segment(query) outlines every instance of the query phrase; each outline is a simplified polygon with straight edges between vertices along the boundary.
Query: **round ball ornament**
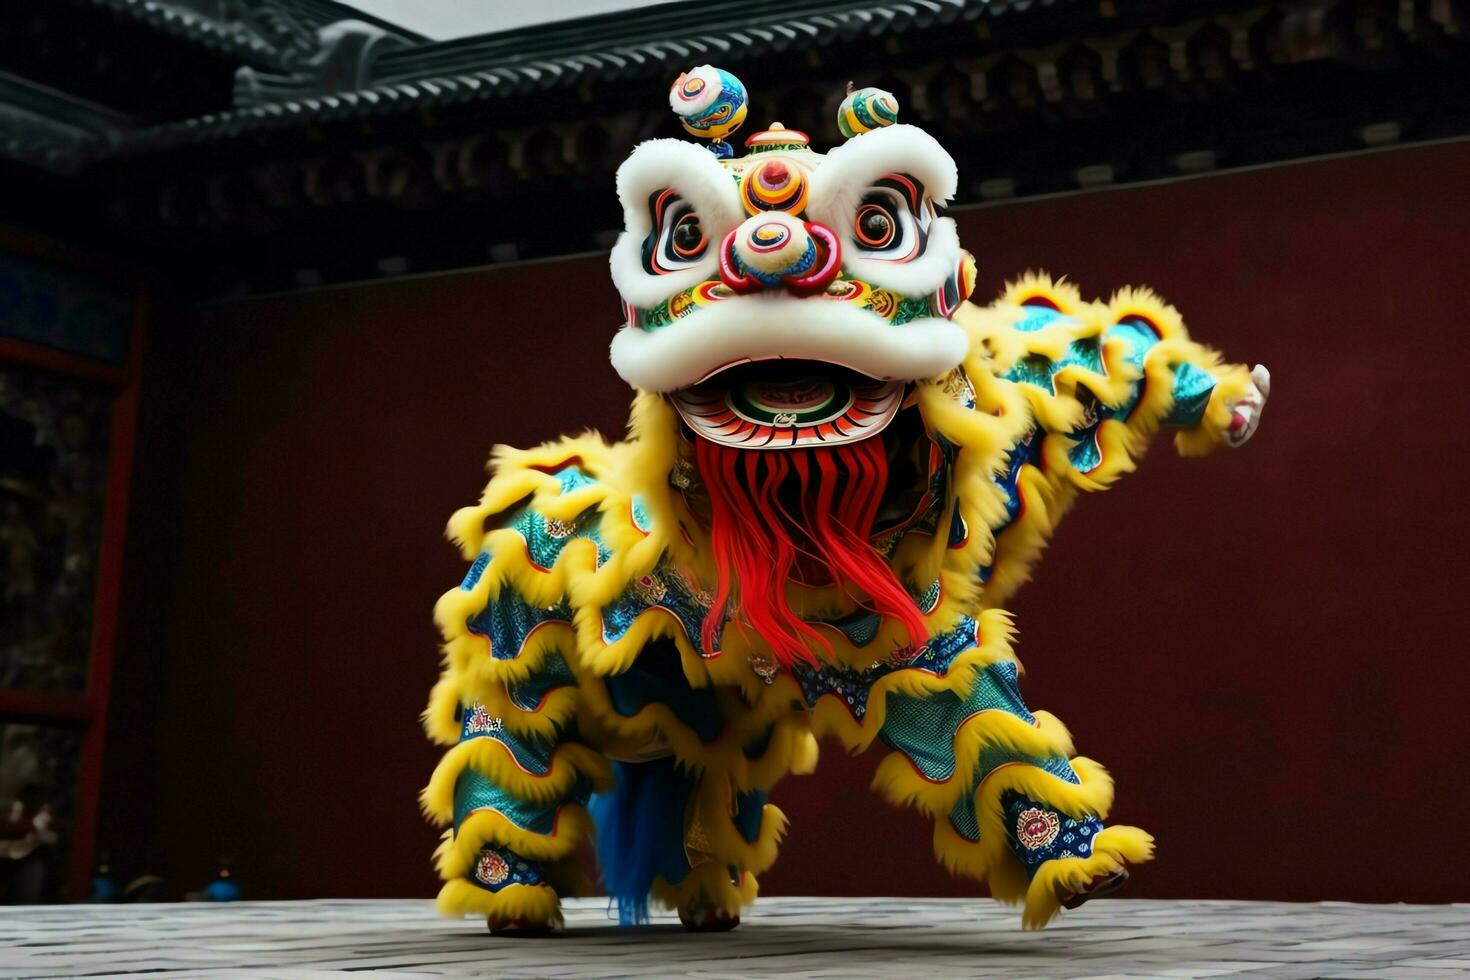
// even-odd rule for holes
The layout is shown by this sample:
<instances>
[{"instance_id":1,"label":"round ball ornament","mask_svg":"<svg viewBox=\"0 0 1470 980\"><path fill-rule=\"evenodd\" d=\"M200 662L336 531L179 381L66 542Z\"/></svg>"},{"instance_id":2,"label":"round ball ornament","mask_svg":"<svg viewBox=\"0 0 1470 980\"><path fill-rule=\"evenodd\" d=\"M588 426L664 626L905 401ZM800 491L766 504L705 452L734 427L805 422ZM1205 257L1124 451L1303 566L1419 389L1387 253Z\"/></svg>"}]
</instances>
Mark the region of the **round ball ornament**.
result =
<instances>
[{"instance_id":1,"label":"round ball ornament","mask_svg":"<svg viewBox=\"0 0 1470 980\"><path fill-rule=\"evenodd\" d=\"M849 138L877 129L892 125L897 122L899 107L898 101L892 93L876 87L866 87L854 91L850 90L840 105L837 114L838 126L844 137Z\"/></svg>"},{"instance_id":2,"label":"round ball ornament","mask_svg":"<svg viewBox=\"0 0 1470 980\"><path fill-rule=\"evenodd\" d=\"M670 106L688 133L714 141L711 148L719 158L733 157L733 149L722 139L743 125L747 112L748 95L743 83L731 73L710 65L703 65L680 75L671 88L669 98Z\"/></svg>"}]
</instances>

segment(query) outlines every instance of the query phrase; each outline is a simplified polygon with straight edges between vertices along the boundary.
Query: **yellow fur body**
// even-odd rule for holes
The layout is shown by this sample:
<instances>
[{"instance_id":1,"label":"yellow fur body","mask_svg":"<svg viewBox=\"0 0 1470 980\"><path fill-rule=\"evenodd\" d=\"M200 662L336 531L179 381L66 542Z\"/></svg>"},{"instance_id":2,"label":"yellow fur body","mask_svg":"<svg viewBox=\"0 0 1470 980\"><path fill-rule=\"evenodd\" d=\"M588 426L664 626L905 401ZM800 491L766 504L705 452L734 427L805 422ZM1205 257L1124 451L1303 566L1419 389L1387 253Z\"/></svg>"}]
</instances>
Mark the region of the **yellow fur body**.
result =
<instances>
[{"instance_id":1,"label":"yellow fur body","mask_svg":"<svg viewBox=\"0 0 1470 980\"><path fill-rule=\"evenodd\" d=\"M609 759L636 759L652 745L672 755L699 780L685 822L692 870L678 885L657 881L653 898L675 906L697 900L735 911L756 894L755 876L774 862L786 818L767 804L756 839L748 842L730 822L734 792L768 789L783 777L815 769L818 738L831 735L853 753L868 748L884 723L886 695L966 694L984 667L1012 659L1010 619L1001 607L1022 583L1077 491L1103 489L1132 468L1172 405L1172 370L1184 362L1211 373L1216 385L1201 422L1175 437L1181 453L1202 453L1220 442L1231 415L1226 404L1247 389L1249 376L1188 339L1178 313L1145 290L1122 291L1108 303L1085 303L1071 286L1032 276L1014 284L989 308L965 305L956 316L972 341L961 372L918 384L913 397L927 427L956 447L943 515L933 533L906 533L892 553L892 566L902 582L940 582L940 599L924 617L932 635L953 629L967 616L977 621L975 643L942 674L899 668L874 683L866 716L859 720L832 694L805 708L796 680L784 671L766 684L750 666L767 651L758 639L727 623L719 655L703 658L678 617L655 605L643 611L621 637L609 641L603 616L609 605L644 577L673 574L706 589L714 580L705 533L673 478L682 458L675 410L660 396L636 396L628 441L610 444L592 433L525 450L495 449L492 478L479 503L455 513L447 530L468 562L487 552L490 561L472 588L451 588L436 605L435 619L444 636L444 671L423 718L429 736L449 748L423 795L424 811L438 823L450 822L458 775L471 767L528 802L555 801L579 778L606 789ZM1151 856L1151 837L1132 827L1109 827L1098 836L1092 856L1048 861L1031 882L1007 847L998 796L1010 787L1075 817L1107 814L1113 786L1103 767L1081 758L1072 761L1080 782L1071 784L1034 766L1006 765L975 785L971 777L983 746L997 745L1034 755L1072 757L1072 739L1061 722L1041 711L1033 725L1003 710L977 713L953 733L954 776L940 783L925 779L897 750L880 762L873 785L886 799L936 815L933 850L949 871L989 881L992 895L1025 905L1024 924L1038 928L1094 877ZM502 844L525 856L565 865L591 828L582 806L566 804L551 835L533 835L493 811L472 813L438 851L441 911L551 921L557 905L551 888L516 885L492 894L465 881L483 844ZM606 680L629 669L650 639L671 640L691 688L712 688L728 722L717 738L707 743L660 702L628 718L612 710ZM1145 317L1161 337L1139 372L1104 338L1101 372L1074 365L1054 374L1051 390L1003 378L1020 357L1060 358L1070 342L1098 336L1129 314ZM560 743L545 776L528 774L492 739L460 743L458 713L478 703L518 735L554 737L574 722L578 740ZM486 639L465 624L505 591L510 589L536 608L565 605L571 615L534 628L519 650L489 657ZM569 539L548 569L532 562L526 540L504 519L523 507L568 526L595 521L604 550L585 537ZM1105 406L1123 405L1141 379L1144 390L1128 418L1104 421L1097 437L1102 462L1084 474L1068 463L1069 436L1084 416L1081 388ZM576 685L553 689L533 712L514 702L508 687L528 679L555 653L570 666ZM1021 438L1035 427L1042 439L1039 466L1026 464L1016 482L1025 506L1008 524L1005 496L995 482ZM905 642L901 625L888 620L874 640L858 648L835 630L826 631L838 661L863 669ZM789 602L804 617L851 610L839 591L789 587ZM970 791L983 832L979 844L960 837L943 815ZM1065 321L1026 334L1014 328L1024 305L1040 300L1067 315ZM593 483L565 494L554 472L574 461ZM953 547L949 527L955 501L969 534ZM762 752L752 757L748 747L769 730ZM962 398L966 382L974 392L974 409Z\"/></svg>"}]
</instances>

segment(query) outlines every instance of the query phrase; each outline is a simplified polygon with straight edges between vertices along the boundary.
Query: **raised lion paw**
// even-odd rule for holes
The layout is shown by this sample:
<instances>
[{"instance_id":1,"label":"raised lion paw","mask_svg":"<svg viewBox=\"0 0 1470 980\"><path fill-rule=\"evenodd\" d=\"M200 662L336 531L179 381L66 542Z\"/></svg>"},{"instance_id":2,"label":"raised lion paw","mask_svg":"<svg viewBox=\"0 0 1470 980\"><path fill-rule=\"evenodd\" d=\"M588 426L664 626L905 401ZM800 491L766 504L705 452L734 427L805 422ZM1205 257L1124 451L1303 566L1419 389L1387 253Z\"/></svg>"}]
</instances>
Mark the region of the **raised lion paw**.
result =
<instances>
[{"instance_id":1,"label":"raised lion paw","mask_svg":"<svg viewBox=\"0 0 1470 980\"><path fill-rule=\"evenodd\" d=\"M1233 448L1244 445L1255 433L1266 401L1269 396L1271 383L1270 373L1264 365L1256 364L1251 373L1251 385L1245 394L1228 404L1232 416L1223 438L1225 443Z\"/></svg>"}]
</instances>

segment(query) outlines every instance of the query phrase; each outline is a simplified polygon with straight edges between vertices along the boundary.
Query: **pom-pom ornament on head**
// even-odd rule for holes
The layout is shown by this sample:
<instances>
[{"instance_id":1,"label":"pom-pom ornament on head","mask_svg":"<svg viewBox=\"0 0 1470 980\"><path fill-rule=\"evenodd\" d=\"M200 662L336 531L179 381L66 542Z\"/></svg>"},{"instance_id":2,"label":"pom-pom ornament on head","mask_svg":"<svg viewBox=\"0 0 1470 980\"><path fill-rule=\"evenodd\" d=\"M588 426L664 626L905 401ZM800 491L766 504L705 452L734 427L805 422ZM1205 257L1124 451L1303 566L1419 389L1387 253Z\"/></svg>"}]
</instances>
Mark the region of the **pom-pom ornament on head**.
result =
<instances>
[{"instance_id":1,"label":"pom-pom ornament on head","mask_svg":"<svg viewBox=\"0 0 1470 980\"><path fill-rule=\"evenodd\" d=\"M899 107L896 97L888 91L874 87L867 87L853 91L850 84L848 93L840 105L837 114L838 127L844 137L849 138L897 123Z\"/></svg>"},{"instance_id":2,"label":"pom-pom ornament on head","mask_svg":"<svg viewBox=\"0 0 1470 980\"><path fill-rule=\"evenodd\" d=\"M711 149L721 160L733 156L733 149L723 138L738 129L746 119L748 96L743 83L727 71L708 65L703 65L679 76L670 90L669 100L671 109L678 115L683 126L690 134L712 140Z\"/></svg>"}]
</instances>

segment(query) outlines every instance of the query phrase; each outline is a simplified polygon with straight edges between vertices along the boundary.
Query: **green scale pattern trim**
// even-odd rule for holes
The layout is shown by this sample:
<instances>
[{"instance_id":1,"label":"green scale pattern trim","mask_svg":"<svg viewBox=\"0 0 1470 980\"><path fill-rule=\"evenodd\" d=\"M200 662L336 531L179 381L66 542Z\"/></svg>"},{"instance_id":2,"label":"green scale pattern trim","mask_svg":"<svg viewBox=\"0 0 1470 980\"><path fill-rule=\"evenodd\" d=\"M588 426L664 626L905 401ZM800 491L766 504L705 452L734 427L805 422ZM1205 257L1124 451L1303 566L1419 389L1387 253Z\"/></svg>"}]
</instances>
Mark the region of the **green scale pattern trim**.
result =
<instances>
[{"instance_id":1,"label":"green scale pattern trim","mask_svg":"<svg viewBox=\"0 0 1470 980\"><path fill-rule=\"evenodd\" d=\"M568 543L579 538L593 541L597 550L596 564L599 568L611 558L611 551L602 540L599 522L592 508L569 523L548 519L529 506L516 512L506 524L525 540L530 560L541 569L551 569ZM597 483L596 479L573 465L556 472L563 496Z\"/></svg>"},{"instance_id":2,"label":"green scale pattern trim","mask_svg":"<svg viewBox=\"0 0 1470 980\"><path fill-rule=\"evenodd\" d=\"M887 702L887 714L879 737L889 746L904 753L925 778L935 782L947 781L954 773L953 737L958 727L973 714L986 710L1003 710L1033 725L1036 719L1026 708L1018 689L1016 664L1007 662L992 665L979 671L967 697L961 698L949 692L922 698L890 693ZM1044 760L1027 759L1035 764L1042 765Z\"/></svg>"},{"instance_id":3,"label":"green scale pattern trim","mask_svg":"<svg viewBox=\"0 0 1470 980\"><path fill-rule=\"evenodd\" d=\"M591 794L591 783L584 777L580 777L564 799L541 804L533 804L515 797L476 770L466 769L458 778L455 789L453 826L456 834L469 816L476 811L493 810L500 813L521 830L541 835L550 834L554 828L558 810L569 802L585 805Z\"/></svg>"}]
</instances>

